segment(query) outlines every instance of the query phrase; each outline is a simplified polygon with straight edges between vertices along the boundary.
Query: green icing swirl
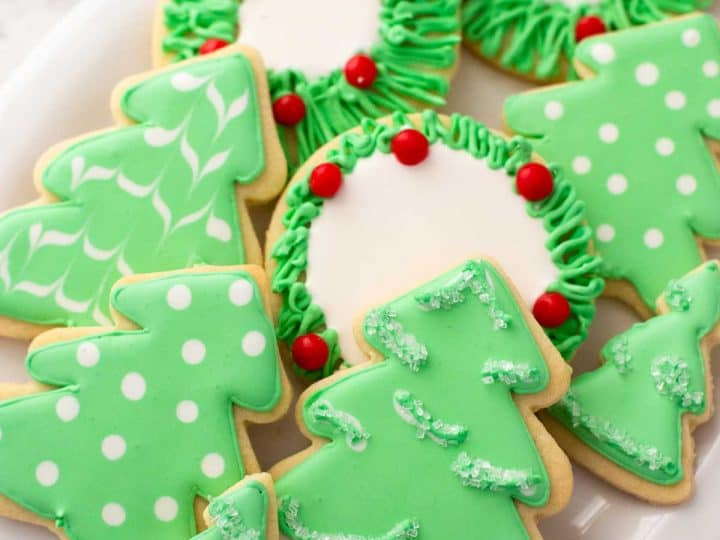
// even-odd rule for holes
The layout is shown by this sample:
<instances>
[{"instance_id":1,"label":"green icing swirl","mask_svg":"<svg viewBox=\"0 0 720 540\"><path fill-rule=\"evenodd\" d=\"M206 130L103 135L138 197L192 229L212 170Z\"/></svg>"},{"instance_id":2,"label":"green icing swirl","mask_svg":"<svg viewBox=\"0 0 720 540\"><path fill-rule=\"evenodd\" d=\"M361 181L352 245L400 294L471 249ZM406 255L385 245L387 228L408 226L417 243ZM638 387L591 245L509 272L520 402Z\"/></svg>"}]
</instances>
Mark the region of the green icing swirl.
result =
<instances>
[{"instance_id":1,"label":"green icing swirl","mask_svg":"<svg viewBox=\"0 0 720 540\"><path fill-rule=\"evenodd\" d=\"M553 195L538 203L527 203L527 214L542 221L548 234L546 245L552 260L559 270L559 277L547 290L561 292L569 300L572 310L571 318L559 328L547 329L547 334L565 358L569 358L586 337L590 323L595 314L594 299L603 291L604 281L596 275L601 260L590 252L591 231L585 221L585 204L578 200L573 187L565 180L557 167L550 166L556 179ZM324 200L309 192L309 170L305 178L291 186L286 195L287 211L281 220L286 229L273 246L271 255L277 264L272 280L273 291L282 295L283 303L279 314L278 337L290 344L299 336L309 333L317 333L328 343L331 356L321 371L303 374L312 378L329 376L338 366L341 355L335 331L325 326L325 316L321 307L313 303L312 297L302 280L307 264L309 231L313 221L322 211ZM532 150L530 143L520 136L507 141L470 117L452 114L447 124L434 111L424 111L419 129L427 136L431 144L440 143L456 150L466 151L478 159L485 159L491 169L503 168L510 174L514 174L520 166L530 161ZM352 172L358 160L369 157L376 152L390 153L391 139L410 122L403 113L395 113L390 123L380 123L371 119L362 120L360 131L350 132L342 136L335 147L327 152L327 161L337 164L346 175Z\"/></svg>"},{"instance_id":2,"label":"green icing swirl","mask_svg":"<svg viewBox=\"0 0 720 540\"><path fill-rule=\"evenodd\" d=\"M589 15L601 17L608 30L618 30L659 21L676 14L683 14L708 7L712 0L601 0L598 4L584 3L574 6L569 6L560 1L542 0L464 0L462 18L463 36L469 48L485 58L496 59L503 68L539 79L577 79L574 69L569 65L570 73L563 73L563 62L573 58L576 45L575 26L580 18Z\"/></svg>"},{"instance_id":3,"label":"green icing swirl","mask_svg":"<svg viewBox=\"0 0 720 540\"><path fill-rule=\"evenodd\" d=\"M178 61L198 56L200 47L209 39L220 39L230 43L236 40L238 25L238 5L237 0L171 0L164 8L164 22L168 33L162 41L162 45L164 52L175 55Z\"/></svg>"}]
</instances>

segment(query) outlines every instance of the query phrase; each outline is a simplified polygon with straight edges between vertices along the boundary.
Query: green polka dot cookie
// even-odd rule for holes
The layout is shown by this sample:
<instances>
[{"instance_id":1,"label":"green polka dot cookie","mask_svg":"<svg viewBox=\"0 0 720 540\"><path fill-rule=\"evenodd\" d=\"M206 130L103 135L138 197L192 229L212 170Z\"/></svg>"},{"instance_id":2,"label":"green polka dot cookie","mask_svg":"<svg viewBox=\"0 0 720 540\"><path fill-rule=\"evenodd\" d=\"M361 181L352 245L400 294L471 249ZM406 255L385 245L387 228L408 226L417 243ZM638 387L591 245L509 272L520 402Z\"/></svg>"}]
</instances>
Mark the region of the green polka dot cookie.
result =
<instances>
[{"instance_id":1,"label":"green polka dot cookie","mask_svg":"<svg viewBox=\"0 0 720 540\"><path fill-rule=\"evenodd\" d=\"M587 206L587 218L594 231L595 246L603 261L602 274L616 282L609 288L610 293L629 298L639 310L647 312L670 279L680 277L699 265L704 257L696 239L720 240L720 168L712 147L720 142L720 33L717 22L710 16L698 15L590 39L581 44L576 55L583 81L531 92L509 98L505 105L505 119L512 131L535 138L539 153L566 168L567 177ZM629 291L628 283L638 292L639 298Z\"/></svg>"},{"instance_id":2,"label":"green polka dot cookie","mask_svg":"<svg viewBox=\"0 0 720 540\"><path fill-rule=\"evenodd\" d=\"M245 430L245 422L268 422L286 412L291 392L279 361L272 321L267 311L268 287L260 267L199 267L193 270L164 274L138 275L121 281L113 288L111 300L117 323L115 328L57 329L40 335L32 345L26 365L36 384L0 388L0 492L0 515L44 525L63 538L75 540L150 538L157 540L187 539L196 533L194 510L196 495L206 499L219 495L258 467Z\"/></svg>"}]
</instances>

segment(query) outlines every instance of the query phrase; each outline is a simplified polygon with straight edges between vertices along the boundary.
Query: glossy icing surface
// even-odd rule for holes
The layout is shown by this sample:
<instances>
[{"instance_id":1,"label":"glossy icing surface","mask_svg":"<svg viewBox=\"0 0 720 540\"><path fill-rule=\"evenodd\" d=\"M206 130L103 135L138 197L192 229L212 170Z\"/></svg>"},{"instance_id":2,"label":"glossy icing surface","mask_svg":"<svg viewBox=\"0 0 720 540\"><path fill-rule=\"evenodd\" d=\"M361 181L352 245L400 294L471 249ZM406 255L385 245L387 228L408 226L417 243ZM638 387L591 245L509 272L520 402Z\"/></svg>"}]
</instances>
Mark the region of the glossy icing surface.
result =
<instances>
[{"instance_id":1,"label":"glossy icing surface","mask_svg":"<svg viewBox=\"0 0 720 540\"><path fill-rule=\"evenodd\" d=\"M448 265L479 253L491 255L514 281L528 306L558 278L559 272L545 246L548 236L541 221L527 214L524 200L513 190L513 179L502 169L492 170L484 160L478 160L469 153L437 143L431 150L430 157L417 167L406 167L398 163L393 155L380 153L359 161L352 173L345 175L343 189L327 204L310 229L306 285L316 302L323 307L328 325L337 330L344 360L353 365L367 360L353 338L352 328L354 316L367 307L370 299L390 297L405 286L446 269Z\"/></svg>"},{"instance_id":2,"label":"glossy icing surface","mask_svg":"<svg viewBox=\"0 0 720 540\"><path fill-rule=\"evenodd\" d=\"M546 504L550 488L544 463L510 393L537 393L548 385L548 367L517 302L496 269L482 261L470 261L366 314L363 324L364 338L385 360L337 376L335 380L310 390L301 404L303 421L311 433L330 440L277 481L282 533L294 539L319 538L500 538L507 540L529 538L513 501L517 500L536 507ZM364 428L368 435L363 445L350 444L345 430L314 413L318 403L326 402ZM498 326L498 315L506 323Z\"/></svg>"},{"instance_id":3,"label":"glossy icing surface","mask_svg":"<svg viewBox=\"0 0 720 540\"><path fill-rule=\"evenodd\" d=\"M158 540L188 538L195 533L193 505L196 494L205 497L221 494L245 475L232 410L233 404L250 411L271 411L281 398L280 366L271 323L251 274L232 269L220 272L175 274L114 288L111 298L114 309L140 326L134 330L115 330L70 341L58 342L31 352L27 360L28 371L37 381L59 388L0 403L0 493L42 517L56 521L71 540L120 539L147 537Z\"/></svg>"},{"instance_id":4,"label":"glossy icing surface","mask_svg":"<svg viewBox=\"0 0 720 540\"><path fill-rule=\"evenodd\" d=\"M569 393L551 412L586 445L636 475L657 484L674 485L693 471L683 471L682 417L685 413L700 414L706 410L706 378L704 353L701 348L701 340L720 321L720 275L717 262L713 261L670 285L663 296L669 311L632 328L610 340L603 350L604 364L596 370L582 374L574 380Z\"/></svg>"},{"instance_id":5,"label":"glossy icing surface","mask_svg":"<svg viewBox=\"0 0 720 540\"><path fill-rule=\"evenodd\" d=\"M334 0L309 0L301 2L288 2L284 0L241 0L240 7L241 30L239 41L254 47L260 51L268 68L272 70L299 70L309 77L320 77L342 67L349 58L360 51L368 51L380 38L380 20L381 0L353 0L352 5Z\"/></svg>"},{"instance_id":6,"label":"glossy icing surface","mask_svg":"<svg viewBox=\"0 0 720 540\"><path fill-rule=\"evenodd\" d=\"M71 145L50 160L42 173L41 185L58 202L19 208L0 217L0 315L40 324L79 325L109 324L108 290L117 279L128 274L188 267L199 263L218 264L239 264L246 260L236 203L236 183L249 184L265 170L263 136L252 65L243 55L236 53L186 65L153 76L126 90L121 97L121 111L138 124L93 134Z\"/></svg>"},{"instance_id":7,"label":"glossy icing surface","mask_svg":"<svg viewBox=\"0 0 720 540\"><path fill-rule=\"evenodd\" d=\"M215 499L211 502L208 511L213 523L212 527L192 539L194 540L267 540L267 515L269 503L267 490L261 482L254 480L249 480L238 487Z\"/></svg>"},{"instance_id":8,"label":"glossy icing surface","mask_svg":"<svg viewBox=\"0 0 720 540\"><path fill-rule=\"evenodd\" d=\"M720 32L712 16L696 16L585 40L578 49L577 59L597 74L584 81L510 97L504 106L507 123L514 131L537 138L537 149L542 155L566 168L567 176L587 205L588 219L594 230L596 247L604 262L603 273L608 277L629 280L650 307L670 280L683 275L703 262L695 236L720 239L720 169L703 137L720 139L720 103L718 69L720 54Z\"/></svg>"}]
</instances>

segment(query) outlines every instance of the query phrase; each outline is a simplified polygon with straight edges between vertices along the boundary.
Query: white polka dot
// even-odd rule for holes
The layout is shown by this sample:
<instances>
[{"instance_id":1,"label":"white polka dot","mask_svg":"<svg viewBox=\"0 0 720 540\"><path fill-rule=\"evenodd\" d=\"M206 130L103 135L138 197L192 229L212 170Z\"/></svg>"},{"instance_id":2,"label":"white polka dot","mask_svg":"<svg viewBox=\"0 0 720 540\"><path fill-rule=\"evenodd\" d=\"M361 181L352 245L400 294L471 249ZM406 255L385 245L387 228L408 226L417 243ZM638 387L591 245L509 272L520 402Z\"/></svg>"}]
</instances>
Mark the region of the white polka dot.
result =
<instances>
[{"instance_id":1,"label":"white polka dot","mask_svg":"<svg viewBox=\"0 0 720 540\"><path fill-rule=\"evenodd\" d=\"M170 307L176 310L184 310L189 307L192 299L192 295L190 289L185 285L179 284L170 288L167 294L167 302Z\"/></svg>"},{"instance_id":2,"label":"white polka dot","mask_svg":"<svg viewBox=\"0 0 720 540\"><path fill-rule=\"evenodd\" d=\"M266 339L263 334L257 331L249 331L244 337L242 341L242 350L249 356L254 357L259 355L264 351L266 344Z\"/></svg>"},{"instance_id":3,"label":"white polka dot","mask_svg":"<svg viewBox=\"0 0 720 540\"><path fill-rule=\"evenodd\" d=\"M173 521L177 517L178 511L178 503L173 497L165 496L158 499L155 504L154 509L155 514L158 520L165 522Z\"/></svg>"},{"instance_id":4,"label":"white polka dot","mask_svg":"<svg viewBox=\"0 0 720 540\"><path fill-rule=\"evenodd\" d=\"M655 84L659 77L659 71L657 66L650 62L646 62L639 65L636 69L635 73L636 79L641 86L651 86Z\"/></svg>"},{"instance_id":5,"label":"white polka dot","mask_svg":"<svg viewBox=\"0 0 720 540\"><path fill-rule=\"evenodd\" d=\"M185 362L192 365L196 365L202 362L206 355L206 348L202 341L196 339L192 339L184 342L182 349L182 356Z\"/></svg>"},{"instance_id":6,"label":"white polka dot","mask_svg":"<svg viewBox=\"0 0 720 540\"><path fill-rule=\"evenodd\" d=\"M665 103L667 107L673 110L679 110L685 107L686 103L686 97L682 92L678 91L671 91L666 94L665 99Z\"/></svg>"},{"instance_id":7,"label":"white polka dot","mask_svg":"<svg viewBox=\"0 0 720 540\"><path fill-rule=\"evenodd\" d=\"M64 422L69 422L75 419L79 415L80 405L78 399L73 396L63 396L56 402L56 412L58 417Z\"/></svg>"},{"instance_id":8,"label":"white polka dot","mask_svg":"<svg viewBox=\"0 0 720 540\"><path fill-rule=\"evenodd\" d=\"M607 64L613 61L615 57L615 52L612 46L606 43L601 42L596 44L592 47L591 54L596 61L601 64Z\"/></svg>"},{"instance_id":9,"label":"white polka dot","mask_svg":"<svg viewBox=\"0 0 720 540\"><path fill-rule=\"evenodd\" d=\"M545 106L544 112L546 117L551 120L555 120L559 119L563 116L564 112L564 108L561 102L555 101L549 101Z\"/></svg>"},{"instance_id":10,"label":"white polka dot","mask_svg":"<svg viewBox=\"0 0 720 540\"><path fill-rule=\"evenodd\" d=\"M193 401L187 400L179 403L176 409L176 413L177 417L181 422L186 424L195 422L197 419L199 414L199 410L197 404Z\"/></svg>"},{"instance_id":11,"label":"white polka dot","mask_svg":"<svg viewBox=\"0 0 720 540\"><path fill-rule=\"evenodd\" d=\"M37 467L35 472L38 483L44 487L53 487L58 481L60 472L57 464L51 461L42 461Z\"/></svg>"},{"instance_id":12,"label":"white polka dot","mask_svg":"<svg viewBox=\"0 0 720 540\"><path fill-rule=\"evenodd\" d=\"M662 156L669 156L674 152L675 148L674 142L668 138L661 138L656 141L655 148L658 154Z\"/></svg>"},{"instance_id":13,"label":"white polka dot","mask_svg":"<svg viewBox=\"0 0 720 540\"><path fill-rule=\"evenodd\" d=\"M682 41L685 46L690 47L695 47L701 42L701 37L699 31L695 29L688 29L683 32L682 37Z\"/></svg>"},{"instance_id":14,"label":"white polka dot","mask_svg":"<svg viewBox=\"0 0 720 540\"><path fill-rule=\"evenodd\" d=\"M619 136L619 132L618 128L615 124L611 123L607 123L602 125L599 129L599 136L602 141L609 144L617 141Z\"/></svg>"},{"instance_id":15,"label":"white polka dot","mask_svg":"<svg viewBox=\"0 0 720 540\"><path fill-rule=\"evenodd\" d=\"M592 166L591 162L589 158L585 156L578 156L573 160L572 165L573 171L578 174L586 174L590 171Z\"/></svg>"},{"instance_id":16,"label":"white polka dot","mask_svg":"<svg viewBox=\"0 0 720 540\"><path fill-rule=\"evenodd\" d=\"M646 246L651 249L655 249L661 246L664 240L663 233L658 229L653 228L646 231L643 239Z\"/></svg>"},{"instance_id":17,"label":"white polka dot","mask_svg":"<svg viewBox=\"0 0 720 540\"><path fill-rule=\"evenodd\" d=\"M201 464L201 469L204 475L210 478L217 478L223 474L225 467L224 459L218 453L211 453L204 457Z\"/></svg>"},{"instance_id":18,"label":"white polka dot","mask_svg":"<svg viewBox=\"0 0 720 540\"><path fill-rule=\"evenodd\" d=\"M677 191L681 194L686 195L690 195L695 192L697 186L697 182L695 178L691 175L682 175L677 179L676 184Z\"/></svg>"},{"instance_id":19,"label":"white polka dot","mask_svg":"<svg viewBox=\"0 0 720 540\"><path fill-rule=\"evenodd\" d=\"M628 182L626 177L624 175L617 173L619 174L614 174L609 177L607 183L607 187L608 191L612 194L617 195L624 193L627 189Z\"/></svg>"},{"instance_id":20,"label":"white polka dot","mask_svg":"<svg viewBox=\"0 0 720 540\"><path fill-rule=\"evenodd\" d=\"M142 399L144 397L146 390L146 380L138 373L130 373L124 377L121 383L121 389L123 394L128 400L135 401Z\"/></svg>"},{"instance_id":21,"label":"white polka dot","mask_svg":"<svg viewBox=\"0 0 720 540\"><path fill-rule=\"evenodd\" d=\"M101 451L106 458L111 461L115 461L121 458L125 455L127 447L124 438L118 435L111 435L102 440L101 447Z\"/></svg>"},{"instance_id":22,"label":"white polka dot","mask_svg":"<svg viewBox=\"0 0 720 540\"><path fill-rule=\"evenodd\" d=\"M599 241L604 242L609 242L615 237L615 232L614 228L610 225L606 224L601 224L603 225L598 226L596 231L596 235Z\"/></svg>"},{"instance_id":23,"label":"white polka dot","mask_svg":"<svg viewBox=\"0 0 720 540\"><path fill-rule=\"evenodd\" d=\"M253 287L251 283L244 279L239 279L231 284L229 291L229 298L232 303L237 306L245 306L253 299Z\"/></svg>"},{"instance_id":24,"label":"white polka dot","mask_svg":"<svg viewBox=\"0 0 720 540\"><path fill-rule=\"evenodd\" d=\"M79 364L84 367L92 367L96 365L100 358L100 351L96 344L91 342L87 342L79 345L79 346L76 352L76 359Z\"/></svg>"},{"instance_id":25,"label":"white polka dot","mask_svg":"<svg viewBox=\"0 0 720 540\"><path fill-rule=\"evenodd\" d=\"M703 63L702 69L705 76L711 78L717 77L720 72L720 65L717 61L709 60Z\"/></svg>"},{"instance_id":26,"label":"white polka dot","mask_svg":"<svg viewBox=\"0 0 720 540\"><path fill-rule=\"evenodd\" d=\"M109 503L102 508L102 519L108 526L115 527L121 526L125 522L126 516L124 508L120 505L116 503Z\"/></svg>"},{"instance_id":27,"label":"white polka dot","mask_svg":"<svg viewBox=\"0 0 720 540\"><path fill-rule=\"evenodd\" d=\"M713 99L708 103L707 110L709 115L713 118L720 118L720 99Z\"/></svg>"}]
</instances>

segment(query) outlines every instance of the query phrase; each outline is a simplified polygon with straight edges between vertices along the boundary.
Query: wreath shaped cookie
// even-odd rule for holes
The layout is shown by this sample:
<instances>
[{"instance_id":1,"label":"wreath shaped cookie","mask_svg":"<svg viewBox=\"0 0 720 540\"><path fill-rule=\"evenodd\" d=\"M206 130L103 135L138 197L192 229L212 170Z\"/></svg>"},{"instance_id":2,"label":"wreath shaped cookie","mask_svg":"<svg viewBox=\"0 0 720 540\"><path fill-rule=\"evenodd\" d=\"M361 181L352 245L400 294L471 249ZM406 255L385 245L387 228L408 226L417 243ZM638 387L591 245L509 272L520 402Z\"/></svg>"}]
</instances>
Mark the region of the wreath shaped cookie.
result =
<instances>
[{"instance_id":1,"label":"wreath shaped cookie","mask_svg":"<svg viewBox=\"0 0 720 540\"><path fill-rule=\"evenodd\" d=\"M334 0L314 0L303 2L289 2L282 0L161 0L155 39L156 63L161 64L199 54L211 53L235 39L257 48L266 62L275 118L281 129L291 169L295 169L320 147L336 136L354 127L365 117L377 118L393 111L412 112L421 107L439 107L444 105L450 78L457 62L460 37L459 0L426 0L422 2L409 2L402 0L362 0L350 10L341 2ZM313 19L318 31L326 36L322 39L306 39L309 29L301 23Z\"/></svg>"},{"instance_id":2,"label":"wreath shaped cookie","mask_svg":"<svg viewBox=\"0 0 720 540\"><path fill-rule=\"evenodd\" d=\"M712 2L705 0L532 0L465 0L462 14L463 36L466 47L476 55L520 76L540 81L571 79L578 78L571 64L577 43L590 36L660 21L671 16L689 13L709 6Z\"/></svg>"},{"instance_id":3,"label":"wreath shaped cookie","mask_svg":"<svg viewBox=\"0 0 720 540\"><path fill-rule=\"evenodd\" d=\"M296 175L277 207L268 233L267 268L272 277L272 289L283 299L279 308L279 337L292 347L293 360L308 375L316 377L332 374L341 357L348 366L365 361L351 334L353 318L373 298L392 295L415 277L438 271L476 252L495 258L515 281L523 297L563 355L568 358L585 337L594 312L594 300L604 285L595 275L600 260L589 252L590 229L585 224L584 207L558 169L531 162L532 148L524 138L507 140L470 118L457 115L447 118L428 111L408 117L399 113L382 121L365 120L360 128L343 135L312 157ZM516 174L519 194L513 189Z\"/></svg>"}]
</instances>

